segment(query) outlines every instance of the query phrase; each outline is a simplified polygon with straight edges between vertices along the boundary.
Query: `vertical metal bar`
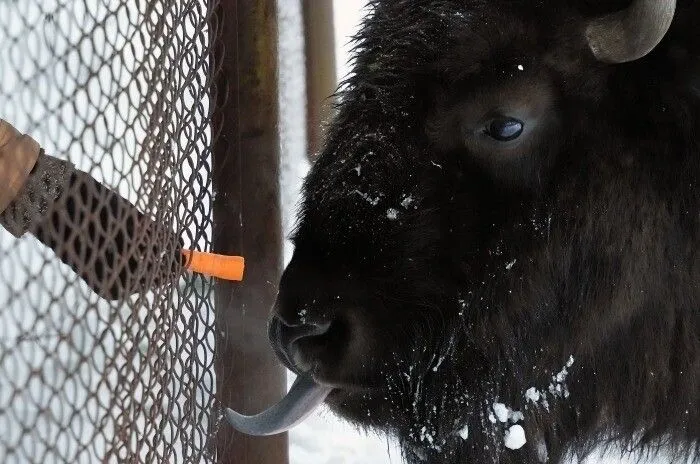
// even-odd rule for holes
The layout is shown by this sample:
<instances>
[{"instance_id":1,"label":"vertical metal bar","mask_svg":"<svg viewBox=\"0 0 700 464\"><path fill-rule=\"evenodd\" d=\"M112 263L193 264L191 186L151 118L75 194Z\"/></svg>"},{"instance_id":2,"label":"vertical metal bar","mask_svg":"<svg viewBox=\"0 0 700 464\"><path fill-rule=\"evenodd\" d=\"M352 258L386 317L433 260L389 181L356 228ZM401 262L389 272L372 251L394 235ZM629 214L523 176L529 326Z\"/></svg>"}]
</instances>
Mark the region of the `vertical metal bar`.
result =
<instances>
[{"instance_id":1,"label":"vertical metal bar","mask_svg":"<svg viewBox=\"0 0 700 464\"><path fill-rule=\"evenodd\" d=\"M335 64L335 47L333 9L333 0L303 0L303 9L305 44L306 66L307 108L307 152L309 157L313 158L322 147L324 136L323 129L333 115L333 97L337 83Z\"/></svg>"},{"instance_id":2,"label":"vertical metal bar","mask_svg":"<svg viewBox=\"0 0 700 464\"><path fill-rule=\"evenodd\" d=\"M246 259L246 274L242 283L217 282L215 289L217 327L215 353L217 399L224 405L248 414L258 412L279 400L286 390L285 370L274 357L267 340L267 317L276 297L277 285L282 267L282 249L279 189L279 156L277 66L277 21L275 0L220 0L212 22L217 48L215 53L216 99L213 121L215 140L213 156L214 178L213 241L216 252L243 255ZM216 436L217 462L229 464L283 464L288 462L287 434L270 437L250 437L238 433L225 423L221 423Z\"/></svg>"}]
</instances>

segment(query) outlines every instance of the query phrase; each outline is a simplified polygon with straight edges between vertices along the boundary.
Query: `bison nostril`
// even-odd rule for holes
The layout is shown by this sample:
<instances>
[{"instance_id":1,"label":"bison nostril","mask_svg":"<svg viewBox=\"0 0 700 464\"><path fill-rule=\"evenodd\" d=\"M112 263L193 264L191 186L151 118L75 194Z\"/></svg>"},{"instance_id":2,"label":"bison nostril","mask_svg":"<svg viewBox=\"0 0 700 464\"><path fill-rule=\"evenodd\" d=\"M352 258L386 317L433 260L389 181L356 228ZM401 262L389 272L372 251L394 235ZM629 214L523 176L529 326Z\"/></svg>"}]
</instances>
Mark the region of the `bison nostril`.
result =
<instances>
[{"instance_id":1,"label":"bison nostril","mask_svg":"<svg viewBox=\"0 0 700 464\"><path fill-rule=\"evenodd\" d=\"M294 344L300 340L312 337L317 337L325 334L330 330L331 322L321 322L298 324L289 324L284 321L278 316L273 316L269 325L269 339L278 356L290 370L298 372L294 363L292 350Z\"/></svg>"},{"instance_id":2,"label":"bison nostril","mask_svg":"<svg viewBox=\"0 0 700 464\"><path fill-rule=\"evenodd\" d=\"M303 338L318 336L325 334L328 330L331 324L328 322L323 323L308 324L292 325L287 325L282 322L282 337L290 344Z\"/></svg>"}]
</instances>

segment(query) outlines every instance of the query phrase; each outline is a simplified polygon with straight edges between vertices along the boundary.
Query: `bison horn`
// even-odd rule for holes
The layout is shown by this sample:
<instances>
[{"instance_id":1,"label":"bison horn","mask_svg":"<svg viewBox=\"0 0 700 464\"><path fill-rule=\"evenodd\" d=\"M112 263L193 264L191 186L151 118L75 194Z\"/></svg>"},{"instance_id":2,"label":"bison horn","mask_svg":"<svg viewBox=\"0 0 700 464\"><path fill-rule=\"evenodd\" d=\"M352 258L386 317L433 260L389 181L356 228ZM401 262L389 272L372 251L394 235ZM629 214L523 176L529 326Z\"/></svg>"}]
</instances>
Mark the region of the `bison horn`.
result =
<instances>
[{"instance_id":1,"label":"bison horn","mask_svg":"<svg viewBox=\"0 0 700 464\"><path fill-rule=\"evenodd\" d=\"M592 20L588 25L585 32L589 47L598 60L608 63L622 63L636 60L643 57L653 50L663 38L669 29L674 16L676 5L676 0L635 0L631 6L624 10Z\"/></svg>"},{"instance_id":2,"label":"bison horn","mask_svg":"<svg viewBox=\"0 0 700 464\"><path fill-rule=\"evenodd\" d=\"M270 435L285 432L301 422L317 408L325 399L333 388L317 384L309 375L300 375L295 381L288 393L279 403L256 415L246 416L227 408L225 414L228 421L234 428L243 433L257 436Z\"/></svg>"}]
</instances>

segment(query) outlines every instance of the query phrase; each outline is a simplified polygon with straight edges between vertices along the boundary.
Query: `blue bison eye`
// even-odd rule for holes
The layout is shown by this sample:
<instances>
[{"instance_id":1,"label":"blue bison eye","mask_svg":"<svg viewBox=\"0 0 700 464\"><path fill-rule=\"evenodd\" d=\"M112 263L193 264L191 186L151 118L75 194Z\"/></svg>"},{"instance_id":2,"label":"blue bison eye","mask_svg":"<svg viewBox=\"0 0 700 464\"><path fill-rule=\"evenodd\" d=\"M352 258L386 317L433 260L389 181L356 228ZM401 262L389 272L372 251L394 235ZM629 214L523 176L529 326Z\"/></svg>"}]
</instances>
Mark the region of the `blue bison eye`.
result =
<instances>
[{"instance_id":1,"label":"blue bison eye","mask_svg":"<svg viewBox=\"0 0 700 464\"><path fill-rule=\"evenodd\" d=\"M508 117L501 117L492 120L484 130L484 133L498 141L505 142L513 140L517 138L522 134L524 126L523 122L517 119Z\"/></svg>"}]
</instances>

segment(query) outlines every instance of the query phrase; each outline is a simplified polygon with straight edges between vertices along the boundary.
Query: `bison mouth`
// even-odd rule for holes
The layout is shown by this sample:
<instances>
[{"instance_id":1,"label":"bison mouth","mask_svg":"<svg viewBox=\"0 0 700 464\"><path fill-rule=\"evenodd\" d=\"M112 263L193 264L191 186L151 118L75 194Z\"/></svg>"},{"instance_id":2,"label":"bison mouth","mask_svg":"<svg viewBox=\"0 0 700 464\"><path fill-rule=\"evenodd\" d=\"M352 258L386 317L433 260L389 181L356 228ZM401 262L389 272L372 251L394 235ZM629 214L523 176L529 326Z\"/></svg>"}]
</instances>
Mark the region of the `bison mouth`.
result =
<instances>
[{"instance_id":1,"label":"bison mouth","mask_svg":"<svg viewBox=\"0 0 700 464\"><path fill-rule=\"evenodd\" d=\"M272 435L285 432L301 422L318 408L335 388L331 386L321 384L315 381L311 372L301 372L292 361L287 353L280 344L273 341L272 345L276 355L288 369L296 373L297 378L288 392L279 402L261 413L251 416L243 415L227 408L226 417L229 423L240 432L257 436ZM279 321L273 318L270 322L268 329L270 340L279 340L283 338ZM329 327L326 326L312 326L308 334L325 332Z\"/></svg>"},{"instance_id":2,"label":"bison mouth","mask_svg":"<svg viewBox=\"0 0 700 464\"><path fill-rule=\"evenodd\" d=\"M305 338L321 335L329 331L329 324L323 324L300 326L296 332L284 331L279 319L272 318L269 327L271 344L278 358L289 370L298 375L287 394L276 404L258 414L247 416L227 408L225 414L227 421L237 430L248 435L263 436L286 432L303 421L326 401L332 409L339 411L343 409L347 401L357 395L365 394L372 389L368 386L325 380L319 373L319 366L307 366L308 370L304 371L283 346L302 332Z\"/></svg>"},{"instance_id":3,"label":"bison mouth","mask_svg":"<svg viewBox=\"0 0 700 464\"><path fill-rule=\"evenodd\" d=\"M266 436L286 432L301 423L325 402L331 410L351 421L359 421L368 422L368 417L359 417L363 414L357 413L363 404L376 393L375 389L364 387L329 385L323 382L315 380L309 372L298 376L286 395L276 404L258 414L247 416L227 408L225 414L227 420L237 431L254 436Z\"/></svg>"},{"instance_id":4,"label":"bison mouth","mask_svg":"<svg viewBox=\"0 0 700 464\"><path fill-rule=\"evenodd\" d=\"M242 415L230 409L226 408L226 417L229 423L240 432L257 436L272 435L284 432L288 430L301 422L318 408L333 390L333 387L317 384L309 374L298 377L287 394L277 404L258 414L251 416Z\"/></svg>"}]
</instances>

